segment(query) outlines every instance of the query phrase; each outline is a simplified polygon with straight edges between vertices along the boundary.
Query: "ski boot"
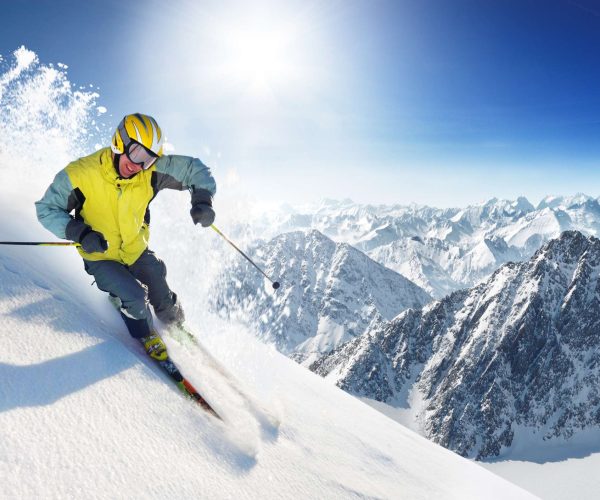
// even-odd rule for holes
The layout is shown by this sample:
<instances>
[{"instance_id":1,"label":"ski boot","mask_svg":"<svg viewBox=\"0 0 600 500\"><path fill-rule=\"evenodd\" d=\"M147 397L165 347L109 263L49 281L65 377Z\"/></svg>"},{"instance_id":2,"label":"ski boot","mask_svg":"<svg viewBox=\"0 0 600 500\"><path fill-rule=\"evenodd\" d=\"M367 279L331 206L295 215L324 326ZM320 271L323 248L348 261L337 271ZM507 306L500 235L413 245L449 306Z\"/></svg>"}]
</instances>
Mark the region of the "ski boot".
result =
<instances>
[{"instance_id":1,"label":"ski boot","mask_svg":"<svg viewBox=\"0 0 600 500\"><path fill-rule=\"evenodd\" d=\"M164 361L168 359L168 355L166 346L163 341L159 334L153 331L149 336L144 337L140 338L140 342L141 341L148 355L154 359L158 361Z\"/></svg>"}]
</instances>

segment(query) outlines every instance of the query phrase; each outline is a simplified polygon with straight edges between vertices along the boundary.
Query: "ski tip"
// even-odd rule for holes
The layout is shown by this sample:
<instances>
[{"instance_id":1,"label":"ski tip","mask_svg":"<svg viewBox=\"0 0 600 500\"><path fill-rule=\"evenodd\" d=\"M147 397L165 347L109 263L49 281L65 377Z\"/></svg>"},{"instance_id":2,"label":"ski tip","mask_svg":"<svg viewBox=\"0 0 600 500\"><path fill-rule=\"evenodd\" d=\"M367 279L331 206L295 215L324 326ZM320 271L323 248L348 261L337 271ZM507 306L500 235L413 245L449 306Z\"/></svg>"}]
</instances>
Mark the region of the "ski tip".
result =
<instances>
[{"instance_id":1,"label":"ski tip","mask_svg":"<svg viewBox=\"0 0 600 500\"><path fill-rule=\"evenodd\" d=\"M194 399L206 412L212 415L218 419L218 420L223 421L223 419L212 407L198 392L191 384L188 380L184 378L182 384L190 397Z\"/></svg>"}]
</instances>

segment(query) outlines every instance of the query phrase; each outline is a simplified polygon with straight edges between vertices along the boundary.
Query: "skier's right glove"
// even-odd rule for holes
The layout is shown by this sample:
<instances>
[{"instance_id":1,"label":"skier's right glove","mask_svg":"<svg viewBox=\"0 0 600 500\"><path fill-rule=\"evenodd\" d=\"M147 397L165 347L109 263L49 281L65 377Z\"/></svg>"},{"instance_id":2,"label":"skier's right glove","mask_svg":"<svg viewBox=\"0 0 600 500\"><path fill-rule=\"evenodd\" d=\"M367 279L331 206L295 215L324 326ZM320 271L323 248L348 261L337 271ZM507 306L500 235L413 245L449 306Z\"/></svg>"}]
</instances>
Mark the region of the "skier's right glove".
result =
<instances>
[{"instance_id":1,"label":"skier's right glove","mask_svg":"<svg viewBox=\"0 0 600 500\"><path fill-rule=\"evenodd\" d=\"M79 220L73 219L67 224L66 233L67 238L73 241L78 242L86 253L104 253L108 248L108 244L105 238L100 232L94 231L91 227Z\"/></svg>"},{"instance_id":2,"label":"skier's right glove","mask_svg":"<svg viewBox=\"0 0 600 500\"><path fill-rule=\"evenodd\" d=\"M81 246L86 253L93 253L97 252L101 253L105 252L108 248L108 244L105 238L100 232L94 231L90 228L89 232L84 234L80 241Z\"/></svg>"}]
</instances>

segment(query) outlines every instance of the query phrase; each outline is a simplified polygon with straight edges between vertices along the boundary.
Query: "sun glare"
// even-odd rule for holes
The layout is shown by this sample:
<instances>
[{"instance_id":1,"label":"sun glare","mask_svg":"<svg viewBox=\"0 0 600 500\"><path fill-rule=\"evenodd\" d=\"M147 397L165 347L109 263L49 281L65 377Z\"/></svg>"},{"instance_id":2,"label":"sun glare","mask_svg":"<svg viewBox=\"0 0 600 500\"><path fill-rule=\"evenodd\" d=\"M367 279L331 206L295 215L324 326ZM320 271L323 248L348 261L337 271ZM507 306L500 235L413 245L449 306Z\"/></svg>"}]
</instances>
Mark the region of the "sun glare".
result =
<instances>
[{"instance_id":1,"label":"sun glare","mask_svg":"<svg viewBox=\"0 0 600 500\"><path fill-rule=\"evenodd\" d=\"M286 46L285 39L277 33L245 32L235 36L232 42L232 51L229 66L230 71L239 78L260 89L265 89L282 81L288 76L290 69L286 60Z\"/></svg>"},{"instance_id":2,"label":"sun glare","mask_svg":"<svg viewBox=\"0 0 600 500\"><path fill-rule=\"evenodd\" d=\"M225 79L235 82L255 94L286 92L293 85L299 83L299 79L306 77L306 67L302 63L303 55L300 50L301 45L297 39L301 26L288 24L281 20L265 19L253 23L251 19L247 19L243 25L222 27L218 32L220 39L220 47L222 52L219 56L220 62L220 72Z\"/></svg>"},{"instance_id":3,"label":"sun glare","mask_svg":"<svg viewBox=\"0 0 600 500\"><path fill-rule=\"evenodd\" d=\"M174 67L179 79L190 83L194 94L201 99L210 97L211 103L236 102L236 106L245 105L244 109L257 105L263 110L274 109L266 104L296 102L320 87L324 72L319 9L306 7L300 2L265 0L254 2L234 1L235 9L227 2L193 3L189 0L188 8L177 11L177 17L169 21L169 29L177 31L172 44L165 49L165 63L167 67Z\"/></svg>"}]
</instances>

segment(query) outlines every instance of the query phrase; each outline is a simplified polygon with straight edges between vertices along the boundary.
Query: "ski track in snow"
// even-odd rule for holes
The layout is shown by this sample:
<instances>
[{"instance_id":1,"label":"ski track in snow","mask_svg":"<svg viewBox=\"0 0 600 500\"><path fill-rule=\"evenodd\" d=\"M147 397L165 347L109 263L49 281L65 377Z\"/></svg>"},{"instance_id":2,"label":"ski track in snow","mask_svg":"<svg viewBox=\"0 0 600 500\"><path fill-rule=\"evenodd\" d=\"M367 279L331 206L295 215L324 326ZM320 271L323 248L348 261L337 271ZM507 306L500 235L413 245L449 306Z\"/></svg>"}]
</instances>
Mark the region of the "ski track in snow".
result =
<instances>
[{"instance_id":1,"label":"ski track in snow","mask_svg":"<svg viewBox=\"0 0 600 500\"><path fill-rule=\"evenodd\" d=\"M18 268L23 265L5 256L0 256L0 311L5 319L4 324L11 328L11 317L32 322L37 327L40 335L48 335L54 331L69 332L83 339L90 336L102 341L77 352L70 353L58 359L43 361L35 365L22 366L0 363L0 380L4 380L4 404L0 403L0 411L11 409L11 405L24 406L40 406L53 403L74 392L100 381L101 377L111 377L140 364L168 385L172 385L173 392L179 394L172 382L153 361L149 359L139 344L128 336L106 331L106 327L90 314L69 300L64 292L53 293L51 283L39 277L30 277ZM259 442L262 435L270 439L276 436L276 430L261 429L260 423L243 408L243 404L214 368L195 360L172 342L169 349L173 358L188 378L211 401L225 419L225 423L218 422L207 414L202 414L203 410L190 400L189 404L211 425L217 427L229 438L229 447L217 442L215 447L227 455L239 451L237 457L229 456L232 462L243 468L251 467L255 461L259 451ZM121 344L138 359L125 356L114 356L114 351L120 349L116 342ZM56 378L56 373L77 373L77 377L67 376ZM112 362L105 363L109 356ZM20 297L27 297L26 302Z\"/></svg>"},{"instance_id":2,"label":"ski track in snow","mask_svg":"<svg viewBox=\"0 0 600 500\"><path fill-rule=\"evenodd\" d=\"M239 382L233 381L223 376L223 372L215 367L216 360L208 359L199 348L186 348L164 335L170 355L182 372L222 418L224 422L211 422L220 427L233 444L239 448L241 453L246 455L251 459L257 459L260 452L262 439L272 441L277 440L278 430L278 424L269 422L267 415L254 403L248 401L237 389Z\"/></svg>"},{"instance_id":3,"label":"ski track in snow","mask_svg":"<svg viewBox=\"0 0 600 500\"><path fill-rule=\"evenodd\" d=\"M24 320L36 328L41 341L59 332L61 342L52 343L52 349L64 344L62 333L72 334L76 340L65 344L72 346L93 342L80 351L69 352L57 359L46 360L36 364L25 366L0 364L1 379L9 382L3 385L4 404L0 403L0 409L10 409L10 405L29 406L39 406L56 402L71 393L131 368L141 367L174 388L172 392L179 393L168 377L148 357L138 343L127 335L122 326L119 333L111 333L105 325L79 305L62 290L54 291L51 283L41 277L28 275L33 269L23 268L24 263L5 256L0 256L0 312L7 330L18 330L17 324ZM32 345L20 346L30 359L33 347L42 357L49 353L49 349L44 350L46 343L33 340ZM241 433L235 441L245 453L252 455L256 453L251 446L240 441ZM114 357L115 351L120 350L120 344L135 357L124 355ZM204 373L193 368L188 370L191 379L198 377L203 378ZM220 404L232 411L235 402L220 400ZM214 396L216 400L226 388L225 384L221 384ZM77 377L68 376L56 378L56 373L77 373ZM212 388L218 381L213 375L208 386ZM195 411L203 413L199 406ZM35 385L36 391L28 390ZM203 418L213 420L206 414ZM212 425L220 425L216 420ZM10 347L17 347L13 342ZM110 363L105 362L110 356Z\"/></svg>"}]
</instances>

